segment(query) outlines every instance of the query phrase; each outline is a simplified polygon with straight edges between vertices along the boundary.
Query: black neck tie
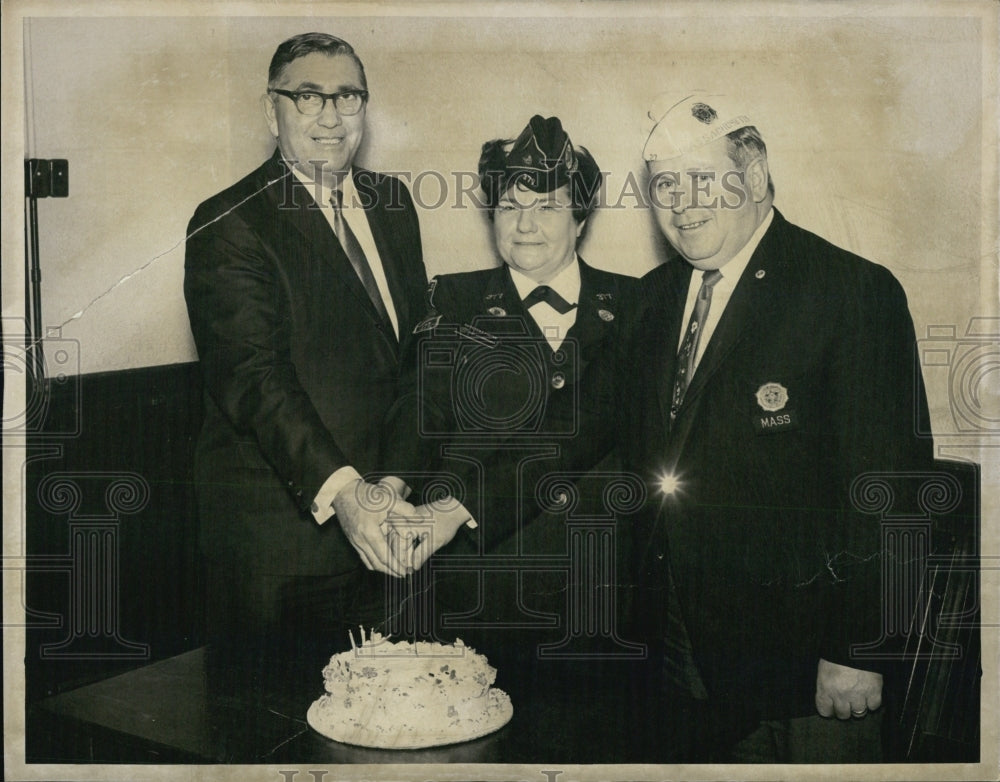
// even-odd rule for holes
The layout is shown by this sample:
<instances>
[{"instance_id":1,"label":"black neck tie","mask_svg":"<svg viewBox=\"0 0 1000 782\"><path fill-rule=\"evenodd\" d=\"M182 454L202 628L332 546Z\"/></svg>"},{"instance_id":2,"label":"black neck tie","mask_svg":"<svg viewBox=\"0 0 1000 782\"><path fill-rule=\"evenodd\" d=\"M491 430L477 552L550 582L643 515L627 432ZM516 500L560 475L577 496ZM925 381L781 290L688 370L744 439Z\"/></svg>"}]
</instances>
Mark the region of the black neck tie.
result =
<instances>
[{"instance_id":1,"label":"black neck tie","mask_svg":"<svg viewBox=\"0 0 1000 782\"><path fill-rule=\"evenodd\" d=\"M702 329L710 308L713 287L723 276L717 269L704 272L702 284L677 357L677 366L672 399L671 416L675 417L682 403L695 368L695 362Z\"/></svg>"},{"instance_id":2,"label":"black neck tie","mask_svg":"<svg viewBox=\"0 0 1000 782\"><path fill-rule=\"evenodd\" d=\"M391 325L389 317L369 264L364 252L347 222L343 219L341 205L342 193L338 190L333 190L331 196L331 205L333 209L335 233L352 266L360 279L377 312L384 322Z\"/></svg>"},{"instance_id":3,"label":"black neck tie","mask_svg":"<svg viewBox=\"0 0 1000 782\"><path fill-rule=\"evenodd\" d=\"M532 290L524 300L524 305L527 310L535 304L540 302L544 302L548 304L560 314L566 314L578 305L568 303L560 294L547 285L541 285Z\"/></svg>"}]
</instances>

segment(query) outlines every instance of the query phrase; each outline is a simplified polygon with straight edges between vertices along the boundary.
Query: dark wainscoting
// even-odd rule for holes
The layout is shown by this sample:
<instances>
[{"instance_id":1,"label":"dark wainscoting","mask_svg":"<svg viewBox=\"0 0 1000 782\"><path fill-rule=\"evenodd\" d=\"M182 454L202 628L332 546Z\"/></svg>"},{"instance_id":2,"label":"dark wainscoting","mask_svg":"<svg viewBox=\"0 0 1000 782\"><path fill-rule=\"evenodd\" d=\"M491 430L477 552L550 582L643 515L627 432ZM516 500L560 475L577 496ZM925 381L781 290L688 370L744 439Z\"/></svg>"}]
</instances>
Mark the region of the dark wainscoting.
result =
<instances>
[{"instance_id":1,"label":"dark wainscoting","mask_svg":"<svg viewBox=\"0 0 1000 782\"><path fill-rule=\"evenodd\" d=\"M201 385L197 362L78 376L46 383L43 421L29 440L21 480L26 496L24 598L27 614L25 666L27 702L192 649L203 643L203 575L197 547L198 527L191 475L193 449L202 418Z\"/></svg>"},{"instance_id":2,"label":"dark wainscoting","mask_svg":"<svg viewBox=\"0 0 1000 782\"><path fill-rule=\"evenodd\" d=\"M196 363L71 377L48 385L43 424L29 441L21 480L26 493L24 595L27 610L26 699L29 708L43 698L192 650L204 644L203 569L198 553L198 524L191 475L192 454L202 415L201 384ZM895 563L885 577L905 595L922 595L901 605L913 622L888 622L884 650L900 650L911 672L887 691L887 751L891 761L974 762L979 758L980 657L980 471L977 465L939 462L931 474L884 476L872 474L869 512L881 516ZM49 730L41 726L28 736L30 745L45 738Z\"/></svg>"}]
</instances>

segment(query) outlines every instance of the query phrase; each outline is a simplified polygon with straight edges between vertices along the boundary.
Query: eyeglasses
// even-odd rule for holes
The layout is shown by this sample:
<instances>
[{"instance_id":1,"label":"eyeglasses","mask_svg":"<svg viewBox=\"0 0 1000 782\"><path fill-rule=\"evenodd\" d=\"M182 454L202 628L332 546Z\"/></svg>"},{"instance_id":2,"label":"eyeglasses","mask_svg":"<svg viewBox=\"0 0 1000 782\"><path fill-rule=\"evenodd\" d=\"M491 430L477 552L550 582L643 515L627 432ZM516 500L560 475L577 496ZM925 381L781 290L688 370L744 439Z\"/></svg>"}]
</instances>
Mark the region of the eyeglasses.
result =
<instances>
[{"instance_id":1,"label":"eyeglasses","mask_svg":"<svg viewBox=\"0 0 1000 782\"><path fill-rule=\"evenodd\" d=\"M327 101L332 101L337 114L348 116L358 114L370 95L367 90L348 90L331 94L326 94L313 91L292 91L271 88L268 93L276 93L291 99L300 113L307 116L318 116L325 108Z\"/></svg>"}]
</instances>

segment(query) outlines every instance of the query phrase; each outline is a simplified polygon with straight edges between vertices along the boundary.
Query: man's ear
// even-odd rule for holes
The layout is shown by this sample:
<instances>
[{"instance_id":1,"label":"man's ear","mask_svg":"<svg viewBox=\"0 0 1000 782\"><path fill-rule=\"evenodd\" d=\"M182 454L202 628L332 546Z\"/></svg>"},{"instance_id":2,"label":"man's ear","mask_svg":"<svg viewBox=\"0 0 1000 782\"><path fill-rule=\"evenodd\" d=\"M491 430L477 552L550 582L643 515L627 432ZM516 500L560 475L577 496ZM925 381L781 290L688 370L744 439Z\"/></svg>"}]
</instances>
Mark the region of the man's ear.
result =
<instances>
[{"instance_id":1,"label":"man's ear","mask_svg":"<svg viewBox=\"0 0 1000 782\"><path fill-rule=\"evenodd\" d=\"M768 189L768 178L769 174L768 165L766 157L761 156L756 158L747 165L745 179L747 189L752 198L755 203L759 203L766 198Z\"/></svg>"},{"instance_id":2,"label":"man's ear","mask_svg":"<svg viewBox=\"0 0 1000 782\"><path fill-rule=\"evenodd\" d=\"M276 139L279 135L273 96L268 93L264 93L261 97L260 102L266 118L270 131Z\"/></svg>"}]
</instances>

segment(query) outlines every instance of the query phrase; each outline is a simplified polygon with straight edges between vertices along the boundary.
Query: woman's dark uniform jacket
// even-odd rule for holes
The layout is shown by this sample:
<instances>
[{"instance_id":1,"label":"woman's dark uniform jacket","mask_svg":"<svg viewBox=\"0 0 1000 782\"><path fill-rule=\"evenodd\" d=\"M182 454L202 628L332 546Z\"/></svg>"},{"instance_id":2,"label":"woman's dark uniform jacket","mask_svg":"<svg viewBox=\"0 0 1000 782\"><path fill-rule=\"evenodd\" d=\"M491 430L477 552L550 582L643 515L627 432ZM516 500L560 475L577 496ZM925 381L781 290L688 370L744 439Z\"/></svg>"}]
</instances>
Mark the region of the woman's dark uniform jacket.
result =
<instances>
[{"instance_id":1,"label":"woman's dark uniform jacket","mask_svg":"<svg viewBox=\"0 0 1000 782\"><path fill-rule=\"evenodd\" d=\"M632 576L645 589L637 607L651 644L662 642L668 564L693 652L710 699L730 715L725 721L734 733L745 732L761 720L813 715L817 661L821 658L852 667L879 670L879 661L852 659L851 646L879 641L882 631L880 518L859 510L852 501L852 482L863 473L926 470L932 466L932 442L918 435L917 420L927 420L926 398L915 356L915 335L904 292L890 272L787 222L778 212L747 266L706 349L675 420L671 421L671 392L684 304L693 267L679 259L669 260L642 279L643 313L598 371L613 383L585 384L580 432L559 463L534 462L527 466L528 482L555 468L578 469L592 463L614 442L620 451L623 469L647 479L650 500L635 527L636 563ZM489 500L490 519L505 520L503 487L487 498L468 497L470 507ZM680 486L669 496L657 490L664 475L674 475ZM782 386L787 398L762 392Z\"/></svg>"},{"instance_id":2,"label":"woman's dark uniform jacket","mask_svg":"<svg viewBox=\"0 0 1000 782\"><path fill-rule=\"evenodd\" d=\"M443 448L456 449L474 459L492 459L501 443L508 449L484 477L486 493L492 491L494 477L511 499L516 494L497 473L512 474L520 457L567 446L582 424L572 416L552 428L548 413L554 398L563 396L571 410L581 393L579 378L597 376L586 371L598 356L614 348L637 291L638 279L593 268L580 260L581 286L576 320L560 349L554 353L523 303L506 267L437 276L429 285L427 317L417 327L417 339L411 344L416 354L407 364L418 368L388 422L383 461L385 471L407 478L419 494L428 481L440 489L439 474L455 470L457 463L441 454ZM516 558L522 554L563 556L567 552L564 516L532 512L518 530L509 517L502 526L487 516L478 515L479 530L498 529L480 549L477 539L459 537L436 556L488 554ZM565 574L521 573L527 608L565 612ZM509 621L524 620L514 592L514 576L502 587L503 576L492 574L479 618ZM438 579L438 598L455 610L476 610L477 582L471 572ZM601 478L579 483L585 501L600 503ZM600 471L618 474L617 462L609 459L599 466ZM451 634L467 638L469 631L451 630ZM465 490L453 484L459 497Z\"/></svg>"},{"instance_id":3,"label":"woman's dark uniform jacket","mask_svg":"<svg viewBox=\"0 0 1000 782\"><path fill-rule=\"evenodd\" d=\"M377 468L378 433L396 392L400 373L400 347L390 325L381 320L314 198L276 154L241 181L199 206L188 227L184 291L205 384L205 420L197 445L195 472L204 547L209 558L239 564L255 573L326 575L344 573L362 566L335 518L320 527L309 512L311 502L324 481L338 468L352 464L362 475ZM421 315L426 281L416 212L406 189L397 179L355 168L354 177L387 278L402 337L409 335Z\"/></svg>"}]
</instances>

